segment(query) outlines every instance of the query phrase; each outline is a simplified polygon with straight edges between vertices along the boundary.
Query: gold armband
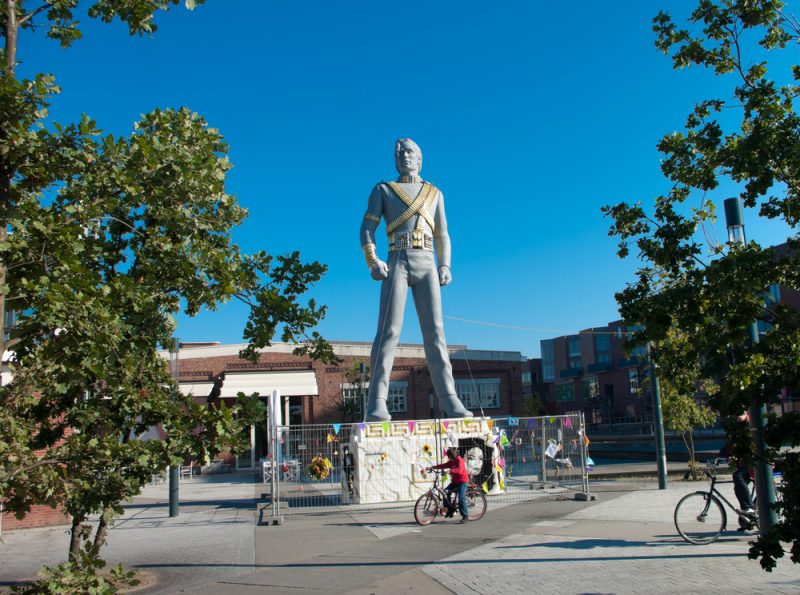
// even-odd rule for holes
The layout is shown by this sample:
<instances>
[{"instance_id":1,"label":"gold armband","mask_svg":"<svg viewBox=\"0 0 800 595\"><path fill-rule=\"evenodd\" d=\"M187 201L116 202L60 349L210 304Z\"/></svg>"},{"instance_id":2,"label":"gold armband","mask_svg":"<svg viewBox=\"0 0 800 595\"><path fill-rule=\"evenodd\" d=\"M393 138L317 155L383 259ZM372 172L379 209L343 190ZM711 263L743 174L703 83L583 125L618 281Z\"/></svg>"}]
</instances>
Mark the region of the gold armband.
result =
<instances>
[{"instance_id":1,"label":"gold armband","mask_svg":"<svg viewBox=\"0 0 800 595\"><path fill-rule=\"evenodd\" d=\"M375 245L371 243L367 243L362 246L368 267L371 269L373 264L379 260L377 257L376 252Z\"/></svg>"}]
</instances>

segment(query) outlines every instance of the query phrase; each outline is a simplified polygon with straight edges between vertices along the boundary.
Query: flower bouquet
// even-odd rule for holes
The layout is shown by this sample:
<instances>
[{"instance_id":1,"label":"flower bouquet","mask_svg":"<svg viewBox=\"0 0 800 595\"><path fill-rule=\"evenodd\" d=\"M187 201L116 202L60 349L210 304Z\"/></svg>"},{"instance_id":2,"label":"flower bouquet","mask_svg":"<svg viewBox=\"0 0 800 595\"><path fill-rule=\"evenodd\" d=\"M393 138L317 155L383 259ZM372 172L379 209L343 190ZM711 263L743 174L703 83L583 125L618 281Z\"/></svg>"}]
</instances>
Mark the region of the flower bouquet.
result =
<instances>
[{"instance_id":1,"label":"flower bouquet","mask_svg":"<svg viewBox=\"0 0 800 595\"><path fill-rule=\"evenodd\" d=\"M316 480L322 480L328 477L332 464L328 459L320 456L316 456L312 458L308 468L309 475Z\"/></svg>"}]
</instances>

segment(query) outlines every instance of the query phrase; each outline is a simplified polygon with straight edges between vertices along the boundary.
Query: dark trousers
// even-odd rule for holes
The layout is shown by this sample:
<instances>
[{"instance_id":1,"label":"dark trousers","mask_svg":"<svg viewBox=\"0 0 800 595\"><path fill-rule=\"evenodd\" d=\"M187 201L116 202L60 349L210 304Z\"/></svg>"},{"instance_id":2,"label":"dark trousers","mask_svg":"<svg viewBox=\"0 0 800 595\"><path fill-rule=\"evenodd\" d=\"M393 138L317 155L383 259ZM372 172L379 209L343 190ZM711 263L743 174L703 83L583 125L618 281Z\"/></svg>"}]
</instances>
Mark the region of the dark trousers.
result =
<instances>
[{"instance_id":1,"label":"dark trousers","mask_svg":"<svg viewBox=\"0 0 800 595\"><path fill-rule=\"evenodd\" d=\"M446 491L450 492L452 497L452 493L456 491L458 492L458 497L459 511L462 517L466 518L468 514L467 491L469 484L467 483L456 484L453 482L447 486Z\"/></svg>"},{"instance_id":2,"label":"dark trousers","mask_svg":"<svg viewBox=\"0 0 800 595\"><path fill-rule=\"evenodd\" d=\"M734 491L739 503L741 509L748 509L753 507L753 503L750 494L750 490L749 486L750 482L750 475L747 467L738 467L733 473L732 477L734 486Z\"/></svg>"}]
</instances>

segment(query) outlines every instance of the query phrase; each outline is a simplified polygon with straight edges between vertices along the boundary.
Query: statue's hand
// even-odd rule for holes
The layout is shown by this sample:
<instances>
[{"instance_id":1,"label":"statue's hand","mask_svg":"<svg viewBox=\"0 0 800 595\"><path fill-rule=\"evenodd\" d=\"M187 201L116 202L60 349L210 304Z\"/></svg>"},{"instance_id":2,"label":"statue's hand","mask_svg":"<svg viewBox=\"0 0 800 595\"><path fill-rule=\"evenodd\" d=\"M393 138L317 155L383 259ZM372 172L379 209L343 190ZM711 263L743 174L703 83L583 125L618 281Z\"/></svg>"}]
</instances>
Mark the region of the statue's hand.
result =
<instances>
[{"instance_id":1,"label":"statue's hand","mask_svg":"<svg viewBox=\"0 0 800 595\"><path fill-rule=\"evenodd\" d=\"M380 260L376 260L370 268L371 277L375 280L382 280L388 278L388 268L385 262Z\"/></svg>"},{"instance_id":2,"label":"statue's hand","mask_svg":"<svg viewBox=\"0 0 800 595\"><path fill-rule=\"evenodd\" d=\"M451 272L449 266L443 265L438 268L439 276L440 286L446 286L452 281L452 277Z\"/></svg>"}]
</instances>

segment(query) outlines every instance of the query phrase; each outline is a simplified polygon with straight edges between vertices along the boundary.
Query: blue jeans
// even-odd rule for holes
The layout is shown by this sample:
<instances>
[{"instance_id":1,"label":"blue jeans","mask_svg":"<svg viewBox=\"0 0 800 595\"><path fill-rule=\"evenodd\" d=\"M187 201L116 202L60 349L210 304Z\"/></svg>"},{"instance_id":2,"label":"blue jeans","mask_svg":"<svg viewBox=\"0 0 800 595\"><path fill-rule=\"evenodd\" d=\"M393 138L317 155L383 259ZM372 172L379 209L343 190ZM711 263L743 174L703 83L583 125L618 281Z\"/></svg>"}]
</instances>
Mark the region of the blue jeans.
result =
<instances>
[{"instance_id":1,"label":"blue jeans","mask_svg":"<svg viewBox=\"0 0 800 595\"><path fill-rule=\"evenodd\" d=\"M454 492L458 491L458 498L459 512L463 518L468 518L468 513L467 490L470 484L466 483L456 484L451 482L445 490L451 494Z\"/></svg>"}]
</instances>

